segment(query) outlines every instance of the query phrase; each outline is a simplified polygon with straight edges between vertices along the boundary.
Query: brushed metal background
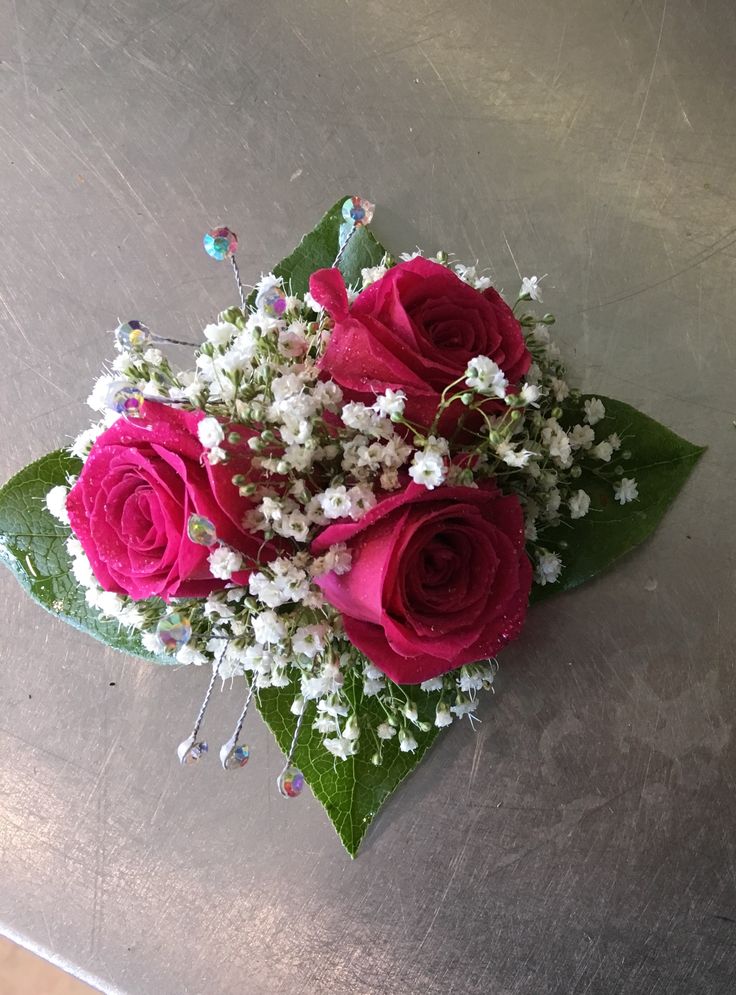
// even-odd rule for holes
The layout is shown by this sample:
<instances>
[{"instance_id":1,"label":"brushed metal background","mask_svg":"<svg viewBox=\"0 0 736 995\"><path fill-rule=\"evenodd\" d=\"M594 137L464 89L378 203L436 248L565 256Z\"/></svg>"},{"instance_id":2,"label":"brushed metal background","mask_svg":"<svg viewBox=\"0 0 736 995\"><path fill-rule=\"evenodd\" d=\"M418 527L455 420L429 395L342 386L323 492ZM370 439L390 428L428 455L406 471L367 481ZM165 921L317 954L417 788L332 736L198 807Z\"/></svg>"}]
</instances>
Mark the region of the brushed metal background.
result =
<instances>
[{"instance_id":1,"label":"brushed metal background","mask_svg":"<svg viewBox=\"0 0 736 995\"><path fill-rule=\"evenodd\" d=\"M84 424L89 381L113 352L104 330L133 315L165 334L195 335L216 310L236 299L229 271L202 254L200 235L211 223L228 222L241 234L240 268L251 280L286 253L340 193L356 191L377 201L376 233L393 249L442 247L491 266L498 285L514 292L521 273L547 273L545 305L559 314L558 336L579 385L627 400L710 450L654 539L594 584L533 610L522 638L503 654L497 696L482 705L480 730L454 727L383 810L355 863L346 858L320 806L308 794L291 804L273 792L280 754L258 719L251 719L252 760L246 771L226 776L214 761L182 771L173 747L188 730L207 677L201 671L157 669L106 650L46 615L0 572L0 926L103 987L127 995L460 995L732 992L736 970L734 586L736 223L735 12L731 0L585 0L338 2L0 0L0 475L4 478L74 434ZM214 698L207 730L213 743L229 732L240 702L227 692Z\"/></svg>"}]
</instances>

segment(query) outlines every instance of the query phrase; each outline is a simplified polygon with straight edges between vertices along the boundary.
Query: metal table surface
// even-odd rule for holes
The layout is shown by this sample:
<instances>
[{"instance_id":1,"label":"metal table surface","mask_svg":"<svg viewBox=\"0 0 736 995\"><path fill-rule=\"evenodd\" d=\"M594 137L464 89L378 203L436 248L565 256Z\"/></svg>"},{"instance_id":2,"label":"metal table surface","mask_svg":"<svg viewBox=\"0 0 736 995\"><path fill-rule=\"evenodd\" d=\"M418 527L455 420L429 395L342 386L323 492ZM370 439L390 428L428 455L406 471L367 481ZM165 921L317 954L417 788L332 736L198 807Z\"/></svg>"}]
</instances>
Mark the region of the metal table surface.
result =
<instances>
[{"instance_id":1,"label":"metal table surface","mask_svg":"<svg viewBox=\"0 0 736 995\"><path fill-rule=\"evenodd\" d=\"M441 247L491 266L498 285L515 291L519 273L547 273L545 305L559 314L558 335L579 385L627 400L709 450L654 538L595 583L531 611L522 639L503 653L497 696L482 706L480 731L454 727L383 810L355 863L346 858L320 806L308 795L287 804L273 794L279 752L259 720L252 720L253 761L241 776L225 777L211 764L182 771L173 754L204 689L201 669L159 669L107 650L46 615L0 572L0 927L108 991L140 995L318 995L564 993L726 993L736 985L734 574L736 223L735 10L730 0L569 0L292 3L0 0L0 274L2 478L72 436L86 421L88 384L112 349L104 330L133 313L164 333L190 336L234 297L229 271L203 256L200 235L212 222L229 222L242 234L241 269L251 279L284 255L340 193L358 192L377 201L376 233L392 248ZM239 703L226 693L214 699L210 736L228 731Z\"/></svg>"}]
</instances>

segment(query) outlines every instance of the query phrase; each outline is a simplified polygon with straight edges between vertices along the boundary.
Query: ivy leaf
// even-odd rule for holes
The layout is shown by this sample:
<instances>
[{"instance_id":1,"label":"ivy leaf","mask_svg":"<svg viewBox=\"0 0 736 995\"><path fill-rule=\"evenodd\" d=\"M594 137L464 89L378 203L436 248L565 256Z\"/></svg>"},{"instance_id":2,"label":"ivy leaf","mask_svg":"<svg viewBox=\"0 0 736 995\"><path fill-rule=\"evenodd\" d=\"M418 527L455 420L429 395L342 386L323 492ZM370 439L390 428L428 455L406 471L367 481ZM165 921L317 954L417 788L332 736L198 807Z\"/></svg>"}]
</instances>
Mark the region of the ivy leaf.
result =
<instances>
[{"instance_id":1,"label":"ivy leaf","mask_svg":"<svg viewBox=\"0 0 736 995\"><path fill-rule=\"evenodd\" d=\"M579 479L579 485L592 498L587 516L543 533L539 543L559 552L563 559L564 569L557 584L534 587L532 601L537 602L557 592L571 589L596 576L652 533L686 481L705 448L690 443L656 421L623 402L595 394L603 402L607 415L595 427L597 441L617 432L623 441L621 451L614 453L609 467L623 467L623 476L636 479L639 499L623 506L616 502L612 483L585 469ZM560 421L566 428L583 420L583 403L594 395L582 395L578 402L566 409Z\"/></svg>"}]
</instances>

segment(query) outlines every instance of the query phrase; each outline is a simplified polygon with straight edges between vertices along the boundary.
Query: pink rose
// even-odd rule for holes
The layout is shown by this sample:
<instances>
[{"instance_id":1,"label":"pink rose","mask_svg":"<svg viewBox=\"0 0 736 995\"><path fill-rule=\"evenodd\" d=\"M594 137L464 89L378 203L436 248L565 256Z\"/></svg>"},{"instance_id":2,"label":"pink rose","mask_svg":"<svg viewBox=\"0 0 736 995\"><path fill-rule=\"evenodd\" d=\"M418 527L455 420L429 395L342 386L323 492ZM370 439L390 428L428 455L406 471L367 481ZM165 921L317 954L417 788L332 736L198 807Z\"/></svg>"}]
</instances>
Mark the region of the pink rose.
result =
<instances>
[{"instance_id":1,"label":"pink rose","mask_svg":"<svg viewBox=\"0 0 736 995\"><path fill-rule=\"evenodd\" d=\"M465 664L490 657L518 634L525 618L533 571L525 552L523 512L516 496L505 496L491 483L481 488L447 486L432 492L415 483L383 499L359 521L336 523L325 528L311 546L317 556L336 543L346 543L352 555L352 567L346 574L327 573L317 580L327 600L342 613L347 637L376 666L397 683L418 683Z\"/></svg>"},{"instance_id":2,"label":"pink rose","mask_svg":"<svg viewBox=\"0 0 736 995\"><path fill-rule=\"evenodd\" d=\"M204 516L214 524L218 539L249 557L258 558L263 538L244 531L243 516L250 506L240 495L231 478L236 473L247 474L250 466L248 446L226 446L232 457L225 463L210 466L196 429L204 415L146 401L140 418L132 421L122 417L98 437L66 501L72 528L82 545L101 588L138 599L158 596L166 600L179 597L203 597L227 583L212 577L208 565L209 548L192 542L187 535L188 518L194 514ZM249 570L234 575L235 583L246 583Z\"/></svg>"},{"instance_id":3,"label":"pink rose","mask_svg":"<svg viewBox=\"0 0 736 995\"><path fill-rule=\"evenodd\" d=\"M373 403L375 396L388 388L406 391L405 418L425 428L432 424L443 389L463 376L469 361L480 355L489 357L502 369L512 390L532 363L520 325L505 302L493 288L479 293L442 265L420 257L394 267L360 293L350 307L340 271L326 268L311 275L310 294L326 309L336 323L320 366L325 373L340 386L348 399ZM443 427L455 425L463 409L458 404L450 416L443 419Z\"/></svg>"}]
</instances>

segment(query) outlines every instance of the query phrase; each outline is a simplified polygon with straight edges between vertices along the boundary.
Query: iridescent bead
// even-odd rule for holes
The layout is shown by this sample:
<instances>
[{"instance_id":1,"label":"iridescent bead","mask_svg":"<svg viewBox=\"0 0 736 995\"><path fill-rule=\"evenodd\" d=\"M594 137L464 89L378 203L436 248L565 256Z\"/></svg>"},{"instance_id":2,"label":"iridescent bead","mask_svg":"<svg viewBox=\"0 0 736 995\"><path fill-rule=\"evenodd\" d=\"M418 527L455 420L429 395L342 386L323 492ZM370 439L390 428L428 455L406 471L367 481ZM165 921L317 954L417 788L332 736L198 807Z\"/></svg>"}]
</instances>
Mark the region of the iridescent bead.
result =
<instances>
[{"instance_id":1,"label":"iridescent bead","mask_svg":"<svg viewBox=\"0 0 736 995\"><path fill-rule=\"evenodd\" d=\"M229 770L235 770L243 767L248 763L250 752L248 745L242 744L232 746L228 743L221 749L221 762L224 769Z\"/></svg>"},{"instance_id":2,"label":"iridescent bead","mask_svg":"<svg viewBox=\"0 0 736 995\"><path fill-rule=\"evenodd\" d=\"M282 771L277 780L277 787L282 796L290 798L298 797L302 792L304 785L304 777L301 771L297 768L290 765Z\"/></svg>"},{"instance_id":3,"label":"iridescent bead","mask_svg":"<svg viewBox=\"0 0 736 995\"><path fill-rule=\"evenodd\" d=\"M345 201L342 208L342 217L352 226L367 225L371 223L374 213L375 205L368 201L359 197L355 196Z\"/></svg>"},{"instance_id":4,"label":"iridescent bead","mask_svg":"<svg viewBox=\"0 0 736 995\"><path fill-rule=\"evenodd\" d=\"M207 518L200 515L194 514L189 517L187 525L187 530L188 538L193 542L197 544L209 547L213 545L217 542L216 530L214 524Z\"/></svg>"},{"instance_id":5,"label":"iridescent bead","mask_svg":"<svg viewBox=\"0 0 736 995\"><path fill-rule=\"evenodd\" d=\"M156 631L159 640L166 649L175 651L186 645L191 637L192 628L189 619L179 612L173 611L159 621Z\"/></svg>"},{"instance_id":6,"label":"iridescent bead","mask_svg":"<svg viewBox=\"0 0 736 995\"><path fill-rule=\"evenodd\" d=\"M115 381L109 385L106 400L106 406L110 409L128 417L137 417L141 416L144 397L140 390L126 381Z\"/></svg>"},{"instance_id":7,"label":"iridescent bead","mask_svg":"<svg viewBox=\"0 0 736 995\"><path fill-rule=\"evenodd\" d=\"M238 245L237 235L226 227L218 227L206 233L203 238L203 243L205 251L214 259L220 261L232 256L237 251Z\"/></svg>"},{"instance_id":8,"label":"iridescent bead","mask_svg":"<svg viewBox=\"0 0 736 995\"><path fill-rule=\"evenodd\" d=\"M123 349L141 350L146 348L151 342L153 337L148 327L138 320L130 320L119 325L115 331L116 340Z\"/></svg>"},{"instance_id":9,"label":"iridescent bead","mask_svg":"<svg viewBox=\"0 0 736 995\"><path fill-rule=\"evenodd\" d=\"M199 761L203 754L208 753L208 745L206 741L194 741L194 737L190 736L189 738L181 743L177 749L177 754L182 765L191 765Z\"/></svg>"},{"instance_id":10,"label":"iridescent bead","mask_svg":"<svg viewBox=\"0 0 736 995\"><path fill-rule=\"evenodd\" d=\"M286 298L286 293L282 287L277 285L269 287L258 294L255 302L257 310L262 310L271 317L275 318L279 318L284 314L287 305Z\"/></svg>"}]
</instances>

